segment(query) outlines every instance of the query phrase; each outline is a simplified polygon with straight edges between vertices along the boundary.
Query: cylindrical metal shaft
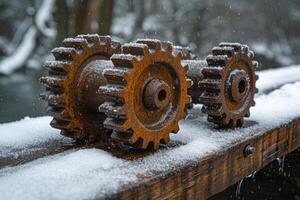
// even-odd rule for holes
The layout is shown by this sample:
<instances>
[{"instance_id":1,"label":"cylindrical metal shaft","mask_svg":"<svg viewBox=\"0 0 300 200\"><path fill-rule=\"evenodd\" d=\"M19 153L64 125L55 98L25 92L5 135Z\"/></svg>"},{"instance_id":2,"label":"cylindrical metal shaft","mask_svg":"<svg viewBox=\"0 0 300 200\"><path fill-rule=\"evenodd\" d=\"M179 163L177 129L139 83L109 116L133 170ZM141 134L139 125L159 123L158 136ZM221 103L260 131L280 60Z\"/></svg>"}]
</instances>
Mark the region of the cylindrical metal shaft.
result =
<instances>
[{"instance_id":1,"label":"cylindrical metal shaft","mask_svg":"<svg viewBox=\"0 0 300 200\"><path fill-rule=\"evenodd\" d=\"M188 89L188 93L192 98L192 102L196 104L199 104L199 97L201 93L201 91L199 87L198 86L199 80L200 82L203 78L202 71L203 68L208 66L206 60L183 60L182 63L183 66L188 65L189 67L189 69L187 73L187 78L191 79L193 81L193 85Z\"/></svg>"}]
</instances>

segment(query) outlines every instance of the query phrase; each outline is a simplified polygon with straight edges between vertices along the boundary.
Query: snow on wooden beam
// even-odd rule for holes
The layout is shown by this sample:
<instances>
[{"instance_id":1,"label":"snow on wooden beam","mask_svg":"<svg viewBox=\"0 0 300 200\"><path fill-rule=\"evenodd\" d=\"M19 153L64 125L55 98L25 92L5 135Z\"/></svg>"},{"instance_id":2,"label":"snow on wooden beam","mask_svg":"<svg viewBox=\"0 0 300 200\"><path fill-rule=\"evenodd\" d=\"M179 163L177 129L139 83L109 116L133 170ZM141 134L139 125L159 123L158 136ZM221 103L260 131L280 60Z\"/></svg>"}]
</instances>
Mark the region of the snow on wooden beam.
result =
<instances>
[{"instance_id":1,"label":"snow on wooden beam","mask_svg":"<svg viewBox=\"0 0 300 200\"><path fill-rule=\"evenodd\" d=\"M51 156L47 156L28 163L12 167L7 167L0 170L0 193L4 199L16 199L25 194L28 199L54 198L97 199L109 197L127 199L133 197L140 199L151 197L171 197L178 198L199 197L206 198L222 190L246 176L260 169L273 160L292 151L300 146L300 83L289 84L266 95L262 95L256 98L257 105L252 110L252 117L246 121L246 127L233 130L216 130L212 124L208 123L197 106L191 111L189 117L180 124L181 131L176 135L172 135L171 144L154 153L150 153L136 159L130 154L117 157L113 154L99 149L75 149ZM21 130L22 124L18 125L18 131L25 131L27 135L34 135L35 139L25 138L25 144L20 138L7 140L1 140L7 136L0 134L1 141L8 146L22 146L27 145L33 141L40 141L42 134L36 133L37 131L43 131L43 123L50 119L46 117L44 122L38 124L39 118L29 119L26 126ZM48 139L53 139L48 126L43 133ZM9 128L5 125L0 125L0 129L5 132Z\"/></svg>"}]
</instances>

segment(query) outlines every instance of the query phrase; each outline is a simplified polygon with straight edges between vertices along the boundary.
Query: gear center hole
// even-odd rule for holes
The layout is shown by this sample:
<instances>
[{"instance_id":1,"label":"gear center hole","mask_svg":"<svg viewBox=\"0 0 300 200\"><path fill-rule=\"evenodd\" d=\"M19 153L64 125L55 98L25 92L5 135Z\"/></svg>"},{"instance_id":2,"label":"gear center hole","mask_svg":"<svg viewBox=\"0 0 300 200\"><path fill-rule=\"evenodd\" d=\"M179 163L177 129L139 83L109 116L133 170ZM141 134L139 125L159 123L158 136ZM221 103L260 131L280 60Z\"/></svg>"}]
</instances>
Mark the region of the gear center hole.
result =
<instances>
[{"instance_id":1,"label":"gear center hole","mask_svg":"<svg viewBox=\"0 0 300 200\"><path fill-rule=\"evenodd\" d=\"M158 94L158 98L160 101L164 101L166 99L167 93L165 90L160 90Z\"/></svg>"},{"instance_id":2,"label":"gear center hole","mask_svg":"<svg viewBox=\"0 0 300 200\"><path fill-rule=\"evenodd\" d=\"M238 90L240 94L243 94L245 92L246 88L246 81L245 80L241 80L238 85Z\"/></svg>"}]
</instances>

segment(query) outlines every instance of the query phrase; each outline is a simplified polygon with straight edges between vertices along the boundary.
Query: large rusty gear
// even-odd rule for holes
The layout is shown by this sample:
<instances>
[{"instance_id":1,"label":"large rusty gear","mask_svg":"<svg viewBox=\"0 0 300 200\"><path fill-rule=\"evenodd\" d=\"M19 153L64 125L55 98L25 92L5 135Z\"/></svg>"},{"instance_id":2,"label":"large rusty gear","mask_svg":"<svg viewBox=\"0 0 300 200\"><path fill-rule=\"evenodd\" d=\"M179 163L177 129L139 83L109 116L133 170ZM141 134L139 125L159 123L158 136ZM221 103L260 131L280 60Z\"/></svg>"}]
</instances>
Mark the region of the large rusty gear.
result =
<instances>
[{"instance_id":1,"label":"large rusty gear","mask_svg":"<svg viewBox=\"0 0 300 200\"><path fill-rule=\"evenodd\" d=\"M168 42L162 42L158 40L141 39L134 43L123 44L121 54L115 54L111 57L114 67L103 72L109 84L99 87L99 93L103 94L107 101L98 107L100 111L106 113L107 118L104 122L104 126L109 129L113 129L114 131L111 136L114 141L120 142L137 146L140 148L152 148L157 149L160 143L167 143L169 140L169 132L177 133L179 130L178 122L186 116L185 110L187 106L191 101L187 91L192 82L185 77L189 67L181 65L181 53L174 55L173 51L172 44Z\"/></svg>"},{"instance_id":2,"label":"large rusty gear","mask_svg":"<svg viewBox=\"0 0 300 200\"><path fill-rule=\"evenodd\" d=\"M255 105L254 96L257 91L256 86L256 81L258 77L255 73L258 63L253 60L254 54L253 52L249 50L248 46L237 43L220 43L218 47L213 48L211 55L207 56L206 60L208 65L202 69L203 80L198 83L198 85L202 91L199 100L203 104L202 111L208 115L208 121L215 123L222 127L233 127L242 126L244 122L244 117L250 117L250 107Z\"/></svg>"},{"instance_id":3,"label":"large rusty gear","mask_svg":"<svg viewBox=\"0 0 300 200\"><path fill-rule=\"evenodd\" d=\"M48 69L48 76L42 77L39 81L46 86L46 92L40 95L40 98L48 102L47 112L54 117L50 124L53 127L61 130L61 134L81 141L86 140L89 142L93 142L109 131L103 127L103 122L106 117L104 113L99 113L98 108L99 104L103 102L102 97L97 94L98 87L107 83L102 74L103 69L112 65L110 58L114 53L119 53L120 49L120 43L112 40L110 36L100 36L96 34L80 35L74 38L68 38L63 41L61 46L51 51L56 60L46 62L44 66Z\"/></svg>"}]
</instances>

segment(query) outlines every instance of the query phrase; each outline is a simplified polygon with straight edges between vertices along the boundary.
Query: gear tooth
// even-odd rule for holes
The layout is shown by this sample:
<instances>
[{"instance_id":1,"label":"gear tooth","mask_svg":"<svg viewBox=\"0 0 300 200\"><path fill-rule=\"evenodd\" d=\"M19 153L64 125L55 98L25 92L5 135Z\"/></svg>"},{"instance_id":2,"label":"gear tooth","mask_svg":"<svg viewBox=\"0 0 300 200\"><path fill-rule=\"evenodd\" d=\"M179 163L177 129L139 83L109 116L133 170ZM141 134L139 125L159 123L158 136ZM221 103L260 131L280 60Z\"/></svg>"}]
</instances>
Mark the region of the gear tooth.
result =
<instances>
[{"instance_id":1,"label":"gear tooth","mask_svg":"<svg viewBox=\"0 0 300 200\"><path fill-rule=\"evenodd\" d=\"M242 52L247 55L249 51L249 47L246 45L242 45Z\"/></svg>"},{"instance_id":2,"label":"gear tooth","mask_svg":"<svg viewBox=\"0 0 300 200\"><path fill-rule=\"evenodd\" d=\"M217 56L212 55L208 55L206 58L207 64L210 66L225 66L226 64L227 59L228 61L228 56L226 55L215 55Z\"/></svg>"},{"instance_id":3,"label":"gear tooth","mask_svg":"<svg viewBox=\"0 0 300 200\"><path fill-rule=\"evenodd\" d=\"M60 94L54 94L51 92L48 91L40 94L40 99L43 100L48 101L50 104L55 105L64 105L65 103L65 99L64 95Z\"/></svg>"},{"instance_id":4,"label":"gear tooth","mask_svg":"<svg viewBox=\"0 0 300 200\"><path fill-rule=\"evenodd\" d=\"M258 62L256 61L252 61L253 66L256 68L258 68Z\"/></svg>"},{"instance_id":5,"label":"gear tooth","mask_svg":"<svg viewBox=\"0 0 300 200\"><path fill-rule=\"evenodd\" d=\"M228 125L229 127L233 128L237 127L237 121L233 119L231 119ZM226 122L226 124L227 124L227 123Z\"/></svg>"},{"instance_id":6,"label":"gear tooth","mask_svg":"<svg viewBox=\"0 0 300 200\"><path fill-rule=\"evenodd\" d=\"M241 51L242 47L243 46L239 43L224 42L223 42L218 45L221 47L233 47L235 51Z\"/></svg>"},{"instance_id":7,"label":"gear tooth","mask_svg":"<svg viewBox=\"0 0 300 200\"><path fill-rule=\"evenodd\" d=\"M213 56L222 55L228 55L226 56L230 57L234 55L234 49L233 47L229 47L225 46L226 47L214 47L212 50L212 54Z\"/></svg>"},{"instance_id":8,"label":"gear tooth","mask_svg":"<svg viewBox=\"0 0 300 200\"><path fill-rule=\"evenodd\" d=\"M123 45L122 46L122 50L124 54L130 54L138 56L144 56L149 54L150 53L147 45L146 44L138 43L127 43Z\"/></svg>"},{"instance_id":9,"label":"gear tooth","mask_svg":"<svg viewBox=\"0 0 300 200\"><path fill-rule=\"evenodd\" d=\"M150 141L149 141L145 138L143 138L142 141L141 148L146 149L147 149L148 145L149 145ZM154 145L154 141L153 144ZM152 147L154 148L154 146Z\"/></svg>"},{"instance_id":10,"label":"gear tooth","mask_svg":"<svg viewBox=\"0 0 300 200\"><path fill-rule=\"evenodd\" d=\"M131 69L124 68L120 68L114 67L115 68L111 68L105 69L103 73L107 80L110 80L115 82L126 83L128 79L129 75L131 71Z\"/></svg>"},{"instance_id":11,"label":"gear tooth","mask_svg":"<svg viewBox=\"0 0 300 200\"><path fill-rule=\"evenodd\" d=\"M188 84L188 88L189 88L194 84L192 80L190 79L186 79Z\"/></svg>"},{"instance_id":12,"label":"gear tooth","mask_svg":"<svg viewBox=\"0 0 300 200\"><path fill-rule=\"evenodd\" d=\"M162 45L160 40L154 39L139 39L135 42L137 43L141 43L146 44L149 48L153 50L160 51L162 49Z\"/></svg>"},{"instance_id":13,"label":"gear tooth","mask_svg":"<svg viewBox=\"0 0 300 200\"><path fill-rule=\"evenodd\" d=\"M236 123L236 127L242 127L244 123L244 118L241 118L237 120Z\"/></svg>"},{"instance_id":14,"label":"gear tooth","mask_svg":"<svg viewBox=\"0 0 300 200\"><path fill-rule=\"evenodd\" d=\"M162 50L168 53L172 54L173 52L173 44L171 42L167 41L163 41L162 44ZM182 58L182 54L180 52L180 54Z\"/></svg>"},{"instance_id":15,"label":"gear tooth","mask_svg":"<svg viewBox=\"0 0 300 200\"><path fill-rule=\"evenodd\" d=\"M108 46L111 47L112 45L112 40L111 36L108 35L104 36L99 36L98 34L98 39L100 43L100 45Z\"/></svg>"},{"instance_id":16,"label":"gear tooth","mask_svg":"<svg viewBox=\"0 0 300 200\"><path fill-rule=\"evenodd\" d=\"M165 134L162 139L164 140L162 141L166 144L170 141L170 137L169 134ZM161 142L161 141L160 140L160 142Z\"/></svg>"},{"instance_id":17,"label":"gear tooth","mask_svg":"<svg viewBox=\"0 0 300 200\"><path fill-rule=\"evenodd\" d=\"M76 36L76 38L81 38L86 39L88 43L92 43L96 44L99 43L99 38L100 36L97 34L84 34ZM106 38L108 36L102 36L100 37Z\"/></svg>"},{"instance_id":18,"label":"gear tooth","mask_svg":"<svg viewBox=\"0 0 300 200\"><path fill-rule=\"evenodd\" d=\"M254 52L253 51L249 51L248 54L248 55L252 60L254 57Z\"/></svg>"},{"instance_id":19,"label":"gear tooth","mask_svg":"<svg viewBox=\"0 0 300 200\"><path fill-rule=\"evenodd\" d=\"M203 113L214 116L222 116L224 112L223 111L221 106L211 105L204 105L201 110L202 110Z\"/></svg>"},{"instance_id":20,"label":"gear tooth","mask_svg":"<svg viewBox=\"0 0 300 200\"><path fill-rule=\"evenodd\" d=\"M116 141L117 142L122 142L126 143L131 139L132 133L128 132L120 132L114 131L111 135L112 140Z\"/></svg>"},{"instance_id":21,"label":"gear tooth","mask_svg":"<svg viewBox=\"0 0 300 200\"><path fill-rule=\"evenodd\" d=\"M133 55L129 54L113 54L112 58L111 56L111 61L113 62L114 66L118 67L122 67L133 68L133 63L137 61L137 57Z\"/></svg>"},{"instance_id":22,"label":"gear tooth","mask_svg":"<svg viewBox=\"0 0 300 200\"><path fill-rule=\"evenodd\" d=\"M259 92L258 88L255 88L255 93L258 93Z\"/></svg>"},{"instance_id":23,"label":"gear tooth","mask_svg":"<svg viewBox=\"0 0 300 200\"><path fill-rule=\"evenodd\" d=\"M215 94L206 92L202 92L202 93L199 98L199 102L206 105L211 105L218 104L222 103L222 100L220 96Z\"/></svg>"},{"instance_id":24,"label":"gear tooth","mask_svg":"<svg viewBox=\"0 0 300 200\"><path fill-rule=\"evenodd\" d=\"M181 52L178 52L176 55L175 53L176 59L180 60L181 63L181 61L183 56ZM189 67L187 66L189 65L184 65L183 68L186 69L186 73L187 72Z\"/></svg>"},{"instance_id":25,"label":"gear tooth","mask_svg":"<svg viewBox=\"0 0 300 200\"><path fill-rule=\"evenodd\" d=\"M46 111L48 114L59 120L63 120L66 121L71 122L71 118L70 117L66 111L64 107L60 107L54 106L50 105L52 106L47 106Z\"/></svg>"},{"instance_id":26,"label":"gear tooth","mask_svg":"<svg viewBox=\"0 0 300 200\"><path fill-rule=\"evenodd\" d=\"M50 123L51 127L58 129L68 129L69 125L70 125L70 121L62 119L58 119L54 118L53 119Z\"/></svg>"},{"instance_id":27,"label":"gear tooth","mask_svg":"<svg viewBox=\"0 0 300 200\"><path fill-rule=\"evenodd\" d=\"M64 78L59 76L44 76L46 77L42 77L39 79L42 84L44 84L44 85L49 87L52 88L58 87L63 88L64 84Z\"/></svg>"},{"instance_id":28,"label":"gear tooth","mask_svg":"<svg viewBox=\"0 0 300 200\"><path fill-rule=\"evenodd\" d=\"M187 47L177 46L173 46L173 51L175 54L175 55L179 53L180 51L182 54L182 59L185 60L190 60L194 59L195 56L191 53L191 50Z\"/></svg>"},{"instance_id":29,"label":"gear tooth","mask_svg":"<svg viewBox=\"0 0 300 200\"><path fill-rule=\"evenodd\" d=\"M80 50L84 48L87 48L88 46L88 45L87 41L83 38L67 38L63 40L62 45L65 47L73 48L77 49L81 49Z\"/></svg>"},{"instance_id":30,"label":"gear tooth","mask_svg":"<svg viewBox=\"0 0 300 200\"><path fill-rule=\"evenodd\" d=\"M257 75L255 75L256 81L259 80L259 76Z\"/></svg>"},{"instance_id":31,"label":"gear tooth","mask_svg":"<svg viewBox=\"0 0 300 200\"><path fill-rule=\"evenodd\" d=\"M223 125L224 117L220 116L208 115L207 119L210 123L211 122L215 124L219 124L217 125L222 126Z\"/></svg>"},{"instance_id":32,"label":"gear tooth","mask_svg":"<svg viewBox=\"0 0 300 200\"><path fill-rule=\"evenodd\" d=\"M178 133L180 129L178 125L172 130L172 133Z\"/></svg>"},{"instance_id":33,"label":"gear tooth","mask_svg":"<svg viewBox=\"0 0 300 200\"><path fill-rule=\"evenodd\" d=\"M72 61L75 56L77 53L75 49L76 48L63 47L60 47L53 49L51 52L55 58L56 60L67 61Z\"/></svg>"},{"instance_id":34,"label":"gear tooth","mask_svg":"<svg viewBox=\"0 0 300 200\"><path fill-rule=\"evenodd\" d=\"M57 71L61 72L66 73L69 71L70 64L69 62L61 61L46 61L43 66L44 67L48 69L49 70Z\"/></svg>"},{"instance_id":35,"label":"gear tooth","mask_svg":"<svg viewBox=\"0 0 300 200\"><path fill-rule=\"evenodd\" d=\"M101 94L111 97L122 99L124 98L124 87L123 85L115 84L107 84L107 85L99 87L98 93L99 92Z\"/></svg>"},{"instance_id":36,"label":"gear tooth","mask_svg":"<svg viewBox=\"0 0 300 200\"><path fill-rule=\"evenodd\" d=\"M161 141L158 141L154 142L150 142L153 143L153 149L156 150L159 148L160 142Z\"/></svg>"},{"instance_id":37,"label":"gear tooth","mask_svg":"<svg viewBox=\"0 0 300 200\"><path fill-rule=\"evenodd\" d=\"M257 103L253 100L252 99L251 106L255 106L256 104Z\"/></svg>"},{"instance_id":38,"label":"gear tooth","mask_svg":"<svg viewBox=\"0 0 300 200\"><path fill-rule=\"evenodd\" d=\"M126 118L126 112L124 106L119 106L114 104L116 103L110 102L106 102L104 103L99 106L99 110L100 112L104 112L107 116L111 117Z\"/></svg>"},{"instance_id":39,"label":"gear tooth","mask_svg":"<svg viewBox=\"0 0 300 200\"><path fill-rule=\"evenodd\" d=\"M108 129L109 129L121 132L129 132L127 125L126 120L122 119L118 119L109 117L104 121L104 126Z\"/></svg>"},{"instance_id":40,"label":"gear tooth","mask_svg":"<svg viewBox=\"0 0 300 200\"><path fill-rule=\"evenodd\" d=\"M187 75L188 69L189 71L189 66L188 65L184 65L183 67L185 75L186 73ZM180 59L181 61L181 58Z\"/></svg>"},{"instance_id":41,"label":"gear tooth","mask_svg":"<svg viewBox=\"0 0 300 200\"><path fill-rule=\"evenodd\" d=\"M224 69L221 67L203 67L202 71L201 72L205 77L213 79L221 79L224 72Z\"/></svg>"},{"instance_id":42,"label":"gear tooth","mask_svg":"<svg viewBox=\"0 0 300 200\"><path fill-rule=\"evenodd\" d=\"M118 51L121 49L121 43L117 41L113 40L112 41L112 47Z\"/></svg>"},{"instance_id":43,"label":"gear tooth","mask_svg":"<svg viewBox=\"0 0 300 200\"><path fill-rule=\"evenodd\" d=\"M221 84L220 80L214 79L204 79L200 81L199 80L198 86L202 89L207 89L220 90L221 88Z\"/></svg>"},{"instance_id":44,"label":"gear tooth","mask_svg":"<svg viewBox=\"0 0 300 200\"><path fill-rule=\"evenodd\" d=\"M250 111L248 109L245 114L245 117L250 117Z\"/></svg>"}]
</instances>

